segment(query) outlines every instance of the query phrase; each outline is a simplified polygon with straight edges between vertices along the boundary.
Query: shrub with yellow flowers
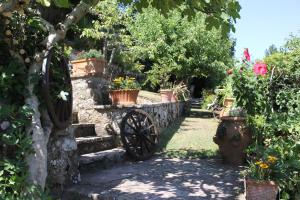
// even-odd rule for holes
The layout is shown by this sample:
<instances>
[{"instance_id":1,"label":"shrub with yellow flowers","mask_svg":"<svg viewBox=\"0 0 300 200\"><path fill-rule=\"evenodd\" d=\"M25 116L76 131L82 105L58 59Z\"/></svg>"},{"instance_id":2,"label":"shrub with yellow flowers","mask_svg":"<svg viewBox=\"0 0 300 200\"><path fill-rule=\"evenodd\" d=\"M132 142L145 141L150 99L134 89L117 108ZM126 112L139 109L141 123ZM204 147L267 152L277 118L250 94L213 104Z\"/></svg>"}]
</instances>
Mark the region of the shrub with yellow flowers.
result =
<instances>
[{"instance_id":1,"label":"shrub with yellow flowers","mask_svg":"<svg viewBox=\"0 0 300 200\"><path fill-rule=\"evenodd\" d=\"M273 155L268 155L259 159L255 159L249 163L249 167L242 173L244 174L246 178L258 181L276 181L276 174L280 166L279 162L279 158Z\"/></svg>"},{"instance_id":2,"label":"shrub with yellow flowers","mask_svg":"<svg viewBox=\"0 0 300 200\"><path fill-rule=\"evenodd\" d=\"M125 90L134 89L140 89L141 87L139 83L138 83L134 77L130 77L126 76L125 78L123 77L118 77L113 80L111 87L111 89L115 90L119 90L121 89Z\"/></svg>"}]
</instances>

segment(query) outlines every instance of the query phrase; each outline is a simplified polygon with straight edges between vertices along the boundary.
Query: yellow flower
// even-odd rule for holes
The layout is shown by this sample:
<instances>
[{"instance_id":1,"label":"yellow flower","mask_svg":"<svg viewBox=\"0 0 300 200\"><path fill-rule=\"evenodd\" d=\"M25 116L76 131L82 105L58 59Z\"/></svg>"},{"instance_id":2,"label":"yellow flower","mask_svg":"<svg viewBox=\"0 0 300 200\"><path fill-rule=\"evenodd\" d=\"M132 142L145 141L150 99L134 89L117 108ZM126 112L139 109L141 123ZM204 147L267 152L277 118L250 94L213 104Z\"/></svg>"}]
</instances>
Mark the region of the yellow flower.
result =
<instances>
[{"instance_id":1,"label":"yellow flower","mask_svg":"<svg viewBox=\"0 0 300 200\"><path fill-rule=\"evenodd\" d=\"M270 168L268 167L270 166L265 163L261 163L259 166L260 168L265 169Z\"/></svg>"},{"instance_id":2,"label":"yellow flower","mask_svg":"<svg viewBox=\"0 0 300 200\"><path fill-rule=\"evenodd\" d=\"M262 161L259 161L255 162L256 165L258 165L262 164Z\"/></svg>"},{"instance_id":3,"label":"yellow flower","mask_svg":"<svg viewBox=\"0 0 300 200\"><path fill-rule=\"evenodd\" d=\"M272 156L268 156L268 162L273 163L277 161L279 159L276 157Z\"/></svg>"}]
</instances>

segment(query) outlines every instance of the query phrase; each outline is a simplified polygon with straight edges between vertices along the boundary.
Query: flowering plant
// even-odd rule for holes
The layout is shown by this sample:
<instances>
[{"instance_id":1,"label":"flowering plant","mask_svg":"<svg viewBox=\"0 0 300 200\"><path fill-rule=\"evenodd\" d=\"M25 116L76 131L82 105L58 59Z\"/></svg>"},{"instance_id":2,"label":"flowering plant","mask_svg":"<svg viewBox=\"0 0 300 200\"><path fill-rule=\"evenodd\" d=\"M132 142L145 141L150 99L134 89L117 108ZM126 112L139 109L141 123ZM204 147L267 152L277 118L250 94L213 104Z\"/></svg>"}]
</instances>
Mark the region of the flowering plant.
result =
<instances>
[{"instance_id":1,"label":"flowering plant","mask_svg":"<svg viewBox=\"0 0 300 200\"><path fill-rule=\"evenodd\" d=\"M279 168L279 164L277 156L269 155L264 157L250 162L249 165L249 166L244 172L245 177L258 181L267 181L274 180L274 175L278 169Z\"/></svg>"},{"instance_id":2,"label":"flowering plant","mask_svg":"<svg viewBox=\"0 0 300 200\"><path fill-rule=\"evenodd\" d=\"M134 79L136 78L126 76L124 79L124 77L120 77L116 78L113 80L111 88L116 90L121 89L140 89L140 84Z\"/></svg>"}]
</instances>

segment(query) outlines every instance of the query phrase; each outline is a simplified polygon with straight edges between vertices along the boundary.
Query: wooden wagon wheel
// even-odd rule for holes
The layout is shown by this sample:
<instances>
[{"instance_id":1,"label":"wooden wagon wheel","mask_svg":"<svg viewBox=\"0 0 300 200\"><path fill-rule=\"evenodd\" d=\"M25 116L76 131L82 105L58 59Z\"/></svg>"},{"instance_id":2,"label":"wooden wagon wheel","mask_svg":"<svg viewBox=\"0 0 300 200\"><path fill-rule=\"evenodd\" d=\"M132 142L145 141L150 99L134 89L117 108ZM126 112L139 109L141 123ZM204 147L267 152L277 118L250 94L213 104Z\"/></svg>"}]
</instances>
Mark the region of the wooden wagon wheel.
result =
<instances>
[{"instance_id":1,"label":"wooden wagon wheel","mask_svg":"<svg viewBox=\"0 0 300 200\"><path fill-rule=\"evenodd\" d=\"M48 52L43 62L42 71L42 90L44 98L50 118L56 128L60 129L64 129L71 124L72 108L72 101L73 103L72 94L72 87L70 75L68 67L68 60L60 55L54 55L54 48L51 48ZM62 95L67 98L61 98Z\"/></svg>"},{"instance_id":2,"label":"wooden wagon wheel","mask_svg":"<svg viewBox=\"0 0 300 200\"><path fill-rule=\"evenodd\" d=\"M139 109L129 111L122 120L121 125L121 138L124 146L128 154L133 158L137 160L145 160L151 157L154 153L158 144L158 132L154 121L150 115L144 111Z\"/></svg>"}]
</instances>

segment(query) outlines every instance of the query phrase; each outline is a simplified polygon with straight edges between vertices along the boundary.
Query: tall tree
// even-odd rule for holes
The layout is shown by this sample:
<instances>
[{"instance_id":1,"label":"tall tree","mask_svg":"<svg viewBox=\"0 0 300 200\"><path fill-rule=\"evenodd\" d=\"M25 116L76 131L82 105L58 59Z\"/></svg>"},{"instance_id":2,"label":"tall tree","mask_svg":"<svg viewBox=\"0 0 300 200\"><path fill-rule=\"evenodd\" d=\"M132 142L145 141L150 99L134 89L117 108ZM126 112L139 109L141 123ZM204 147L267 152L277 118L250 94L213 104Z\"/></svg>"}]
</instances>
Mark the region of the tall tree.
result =
<instances>
[{"instance_id":1,"label":"tall tree","mask_svg":"<svg viewBox=\"0 0 300 200\"><path fill-rule=\"evenodd\" d=\"M277 47L273 44L272 45L271 44L267 50L266 48L265 55L266 56L268 56L278 52L278 51Z\"/></svg>"},{"instance_id":2,"label":"tall tree","mask_svg":"<svg viewBox=\"0 0 300 200\"><path fill-rule=\"evenodd\" d=\"M152 69L145 71L148 75L146 79L155 86L160 85L164 86L167 82L170 76L176 76L176 80L186 80L193 77L205 77L210 76L215 78L215 80L220 79L223 75L227 66L232 64L231 50L233 43L229 38L223 36L220 29L213 29L207 32L205 22L206 16L201 13L197 13L191 20L181 14L184 12L185 6L183 5L180 9L176 9L166 15L168 16L161 15L157 9L150 7L144 10L134 18L128 28L132 38L133 43L130 52L137 60L142 62L149 61L153 64Z\"/></svg>"}]
</instances>

